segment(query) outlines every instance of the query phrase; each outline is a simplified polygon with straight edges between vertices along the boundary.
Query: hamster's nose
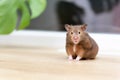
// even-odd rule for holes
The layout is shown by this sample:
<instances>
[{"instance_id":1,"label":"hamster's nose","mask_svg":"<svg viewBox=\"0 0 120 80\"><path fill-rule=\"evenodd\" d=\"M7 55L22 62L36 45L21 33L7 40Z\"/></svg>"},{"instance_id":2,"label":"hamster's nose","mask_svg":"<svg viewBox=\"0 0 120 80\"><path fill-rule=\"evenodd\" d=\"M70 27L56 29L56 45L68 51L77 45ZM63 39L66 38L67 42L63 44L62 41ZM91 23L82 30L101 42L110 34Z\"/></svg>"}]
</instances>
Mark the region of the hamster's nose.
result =
<instances>
[{"instance_id":1,"label":"hamster's nose","mask_svg":"<svg viewBox=\"0 0 120 80\"><path fill-rule=\"evenodd\" d=\"M78 37L76 36L73 37L74 40L78 40Z\"/></svg>"}]
</instances>

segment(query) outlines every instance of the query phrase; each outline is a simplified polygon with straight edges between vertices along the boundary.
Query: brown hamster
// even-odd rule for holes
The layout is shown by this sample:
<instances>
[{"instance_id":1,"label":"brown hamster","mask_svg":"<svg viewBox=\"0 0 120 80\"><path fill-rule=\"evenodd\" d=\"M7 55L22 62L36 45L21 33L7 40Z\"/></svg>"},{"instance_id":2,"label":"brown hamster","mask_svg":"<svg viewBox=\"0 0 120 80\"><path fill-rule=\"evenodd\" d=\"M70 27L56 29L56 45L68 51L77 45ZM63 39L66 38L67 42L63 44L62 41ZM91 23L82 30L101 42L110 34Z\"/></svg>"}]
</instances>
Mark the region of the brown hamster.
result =
<instances>
[{"instance_id":1,"label":"brown hamster","mask_svg":"<svg viewBox=\"0 0 120 80\"><path fill-rule=\"evenodd\" d=\"M97 43L93 40L94 39L90 37L90 36L86 31L87 26L86 24L80 25L74 25L74 26L66 24L65 27L66 31L67 29L66 40L66 51L68 55L69 58L67 59L71 60L76 59L78 61L82 59L94 59L96 56L98 52L98 47Z\"/></svg>"}]
</instances>

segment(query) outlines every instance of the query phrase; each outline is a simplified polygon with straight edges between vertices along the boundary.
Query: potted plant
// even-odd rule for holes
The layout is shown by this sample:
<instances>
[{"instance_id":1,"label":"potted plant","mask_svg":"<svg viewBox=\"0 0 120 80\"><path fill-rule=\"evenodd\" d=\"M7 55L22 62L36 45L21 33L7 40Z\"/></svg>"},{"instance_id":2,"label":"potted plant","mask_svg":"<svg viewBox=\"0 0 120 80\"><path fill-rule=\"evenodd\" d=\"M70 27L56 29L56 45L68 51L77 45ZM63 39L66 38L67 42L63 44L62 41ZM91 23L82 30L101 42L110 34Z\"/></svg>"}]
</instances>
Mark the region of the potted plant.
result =
<instances>
[{"instance_id":1,"label":"potted plant","mask_svg":"<svg viewBox=\"0 0 120 80\"><path fill-rule=\"evenodd\" d=\"M30 23L30 20L35 18L39 16L44 10L46 6L46 0L0 0L0 34L8 34L12 32L17 26L18 28L19 29L23 29L27 27ZM18 19L18 11L19 11L21 15L20 17L20 21L18 26L15 25L19 22L17 21Z\"/></svg>"}]
</instances>

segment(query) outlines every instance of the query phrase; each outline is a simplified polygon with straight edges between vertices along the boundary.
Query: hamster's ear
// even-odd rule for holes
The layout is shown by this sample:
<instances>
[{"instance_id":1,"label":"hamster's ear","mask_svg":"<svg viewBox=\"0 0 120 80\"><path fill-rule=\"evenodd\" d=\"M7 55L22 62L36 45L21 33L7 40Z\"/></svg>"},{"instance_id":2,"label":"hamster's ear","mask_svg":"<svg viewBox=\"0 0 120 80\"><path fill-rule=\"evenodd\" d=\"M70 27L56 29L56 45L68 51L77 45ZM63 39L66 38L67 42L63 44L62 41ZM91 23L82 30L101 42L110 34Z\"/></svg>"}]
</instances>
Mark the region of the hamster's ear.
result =
<instances>
[{"instance_id":1,"label":"hamster's ear","mask_svg":"<svg viewBox=\"0 0 120 80\"><path fill-rule=\"evenodd\" d=\"M87 26L87 24L83 24L82 26L81 24L81 30L84 31L86 30Z\"/></svg>"},{"instance_id":2,"label":"hamster's ear","mask_svg":"<svg viewBox=\"0 0 120 80\"><path fill-rule=\"evenodd\" d=\"M65 28L68 32L71 28L71 26L67 24L65 24Z\"/></svg>"}]
</instances>

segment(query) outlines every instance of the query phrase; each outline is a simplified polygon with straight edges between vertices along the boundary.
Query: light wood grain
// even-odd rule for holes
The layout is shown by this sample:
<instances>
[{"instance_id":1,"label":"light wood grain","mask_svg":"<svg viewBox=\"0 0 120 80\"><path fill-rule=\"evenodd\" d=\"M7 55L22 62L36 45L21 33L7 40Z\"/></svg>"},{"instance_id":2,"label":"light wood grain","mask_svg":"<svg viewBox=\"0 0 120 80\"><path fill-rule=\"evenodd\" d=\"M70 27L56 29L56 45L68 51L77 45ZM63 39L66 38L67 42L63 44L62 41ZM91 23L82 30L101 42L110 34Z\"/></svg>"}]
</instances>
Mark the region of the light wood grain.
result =
<instances>
[{"instance_id":1,"label":"light wood grain","mask_svg":"<svg viewBox=\"0 0 120 80\"><path fill-rule=\"evenodd\" d=\"M120 56L112 55L104 55L99 53L99 54L95 60L86 60L77 62L75 61L69 61L68 62L66 53L62 52L58 52L58 50L57 49L41 48L12 48L8 47L10 48L0 48L0 80L120 80Z\"/></svg>"}]
</instances>

